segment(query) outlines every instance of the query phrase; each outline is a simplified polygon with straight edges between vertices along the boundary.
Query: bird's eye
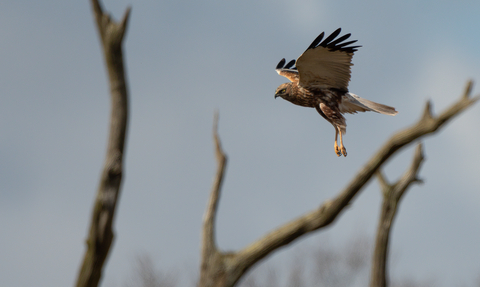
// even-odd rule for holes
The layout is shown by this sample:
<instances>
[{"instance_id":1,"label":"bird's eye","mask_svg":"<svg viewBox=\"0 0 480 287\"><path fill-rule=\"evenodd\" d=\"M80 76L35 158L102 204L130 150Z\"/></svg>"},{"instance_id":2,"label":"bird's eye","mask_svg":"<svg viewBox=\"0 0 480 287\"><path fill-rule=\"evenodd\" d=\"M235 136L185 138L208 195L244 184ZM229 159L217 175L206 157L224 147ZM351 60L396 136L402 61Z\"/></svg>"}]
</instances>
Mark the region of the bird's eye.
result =
<instances>
[{"instance_id":1,"label":"bird's eye","mask_svg":"<svg viewBox=\"0 0 480 287\"><path fill-rule=\"evenodd\" d=\"M282 94L286 92L286 89L282 89L280 92L281 94L282 92Z\"/></svg>"}]
</instances>

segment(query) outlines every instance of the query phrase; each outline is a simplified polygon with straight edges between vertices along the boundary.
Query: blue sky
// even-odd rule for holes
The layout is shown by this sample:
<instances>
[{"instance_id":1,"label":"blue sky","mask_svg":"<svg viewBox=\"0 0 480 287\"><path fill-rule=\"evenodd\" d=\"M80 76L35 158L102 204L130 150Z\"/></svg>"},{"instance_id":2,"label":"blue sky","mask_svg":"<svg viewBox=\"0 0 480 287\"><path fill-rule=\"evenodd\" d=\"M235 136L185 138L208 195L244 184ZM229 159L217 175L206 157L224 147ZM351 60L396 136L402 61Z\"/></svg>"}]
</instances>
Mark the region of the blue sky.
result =
<instances>
[{"instance_id":1,"label":"blue sky","mask_svg":"<svg viewBox=\"0 0 480 287\"><path fill-rule=\"evenodd\" d=\"M215 168L211 135L213 112L217 108L220 113L219 130L229 161L218 218L218 243L222 249L239 249L279 225L320 205L322 201L334 196L383 142L395 131L411 124L418 118L427 99L433 100L435 112L444 109L460 95L468 79L480 81L480 44L478 15L480 8L478 1L405 1L393 3L380 1L202 1L108 1L103 4L118 20L128 5L133 7L125 44L125 53L131 96L131 111L128 136L125 179L115 224L116 238L104 275L104 286L122 285L138 253L149 253L159 268L197 271L201 220ZM106 74L89 1L16 1L3 3L0 12L0 94L0 243L0 286L67 286L73 284L83 253L88 223L106 147L109 107ZM425 140L426 161L420 173L426 184L413 187L404 199L393 230L392 244L396 257L392 275L397 277L436 278L446 286L461 284L471 285L479 274L480 210L479 145L480 108L478 104L454 121L438 134ZM348 158L337 158L333 151L334 130L314 110L295 106L273 96L276 87L286 80L275 73L274 68L281 58L297 58L320 32L332 32L339 26L363 47L354 55L350 90L362 97L396 107L399 113L396 117L368 114L347 115L348 132L345 138ZM309 244L322 235L343 243L356 229L373 238L380 206L380 190L373 180L331 227L293 245ZM390 161L385 170L390 181L398 178L410 163L414 149L408 148ZM287 255L290 247L279 252Z\"/></svg>"}]
</instances>

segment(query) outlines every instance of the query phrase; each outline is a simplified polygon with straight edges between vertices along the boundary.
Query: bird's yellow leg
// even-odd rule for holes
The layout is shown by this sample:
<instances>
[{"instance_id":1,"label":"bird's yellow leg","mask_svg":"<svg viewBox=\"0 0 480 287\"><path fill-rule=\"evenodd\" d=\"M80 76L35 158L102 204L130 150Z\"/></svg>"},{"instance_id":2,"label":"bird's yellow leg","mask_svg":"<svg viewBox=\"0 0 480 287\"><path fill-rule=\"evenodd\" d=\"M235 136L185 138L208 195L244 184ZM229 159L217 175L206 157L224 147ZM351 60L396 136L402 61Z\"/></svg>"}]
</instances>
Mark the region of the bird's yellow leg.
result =
<instances>
[{"instance_id":1,"label":"bird's yellow leg","mask_svg":"<svg viewBox=\"0 0 480 287\"><path fill-rule=\"evenodd\" d=\"M335 128L336 133L335 134L335 141L334 145L335 153L338 155L336 156L340 156L342 155L338 145L337 146L338 130L339 129Z\"/></svg>"},{"instance_id":2,"label":"bird's yellow leg","mask_svg":"<svg viewBox=\"0 0 480 287\"><path fill-rule=\"evenodd\" d=\"M340 138L340 145L341 155L342 153L345 158L347 155L346 149L343 144L343 141L342 134L341 130L339 130ZM340 155L337 151L338 156L340 156Z\"/></svg>"}]
</instances>

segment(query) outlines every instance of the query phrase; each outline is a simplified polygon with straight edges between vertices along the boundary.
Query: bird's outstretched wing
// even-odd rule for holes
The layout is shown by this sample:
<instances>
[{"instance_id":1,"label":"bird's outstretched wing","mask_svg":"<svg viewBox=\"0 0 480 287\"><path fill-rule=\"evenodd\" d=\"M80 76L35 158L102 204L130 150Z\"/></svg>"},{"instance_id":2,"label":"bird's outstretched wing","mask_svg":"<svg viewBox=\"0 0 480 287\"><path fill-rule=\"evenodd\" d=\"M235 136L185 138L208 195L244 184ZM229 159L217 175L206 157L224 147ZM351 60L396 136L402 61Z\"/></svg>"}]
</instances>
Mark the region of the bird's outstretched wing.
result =
<instances>
[{"instance_id":1,"label":"bird's outstretched wing","mask_svg":"<svg viewBox=\"0 0 480 287\"><path fill-rule=\"evenodd\" d=\"M348 84L350 80L350 67L354 64L350 63L354 53L359 46L349 46L357 41L356 40L345 42L344 41L349 38L351 34L347 34L335 39L341 32L341 28L339 28L322 41L324 35L324 31L316 38L302 55L296 60L296 68L298 71L298 77L299 85L308 88L331 88L338 89L342 91L348 91Z\"/></svg>"},{"instance_id":2,"label":"bird's outstretched wing","mask_svg":"<svg viewBox=\"0 0 480 287\"><path fill-rule=\"evenodd\" d=\"M285 65L286 62L284 58L277 64L276 70L278 74L287 78L292 82L298 82L299 80L299 76L296 67L294 67L295 63L295 60L292 60Z\"/></svg>"}]
</instances>

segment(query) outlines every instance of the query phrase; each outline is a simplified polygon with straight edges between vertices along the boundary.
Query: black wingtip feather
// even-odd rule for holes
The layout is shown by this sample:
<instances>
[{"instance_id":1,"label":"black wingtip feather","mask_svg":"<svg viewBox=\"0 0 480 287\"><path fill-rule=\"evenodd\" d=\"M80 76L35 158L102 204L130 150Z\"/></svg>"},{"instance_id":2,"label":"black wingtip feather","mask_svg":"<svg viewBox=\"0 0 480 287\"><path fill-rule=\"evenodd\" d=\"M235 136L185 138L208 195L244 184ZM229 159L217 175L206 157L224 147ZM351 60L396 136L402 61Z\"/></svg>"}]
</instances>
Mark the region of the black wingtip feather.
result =
<instances>
[{"instance_id":1,"label":"black wingtip feather","mask_svg":"<svg viewBox=\"0 0 480 287\"><path fill-rule=\"evenodd\" d=\"M323 38L324 36L324 32L322 32L310 45L307 49L308 51L308 49L312 49L316 47L320 42Z\"/></svg>"},{"instance_id":2,"label":"black wingtip feather","mask_svg":"<svg viewBox=\"0 0 480 287\"><path fill-rule=\"evenodd\" d=\"M328 46L334 46L339 43L349 38L352 35L349 33L347 34L346 34L338 38L334 41L328 44Z\"/></svg>"},{"instance_id":3,"label":"black wingtip feather","mask_svg":"<svg viewBox=\"0 0 480 287\"><path fill-rule=\"evenodd\" d=\"M276 69L281 69L283 68L286 61L285 62L285 58L281 59L283 60L279 60L281 61L277 64Z\"/></svg>"},{"instance_id":4,"label":"black wingtip feather","mask_svg":"<svg viewBox=\"0 0 480 287\"><path fill-rule=\"evenodd\" d=\"M276 67L277 71L279 69L287 69L296 70L296 66L295 68L294 66L296 62L296 60L295 59L290 61L285 65L286 61L284 57L277 65Z\"/></svg>"},{"instance_id":5,"label":"black wingtip feather","mask_svg":"<svg viewBox=\"0 0 480 287\"><path fill-rule=\"evenodd\" d=\"M341 28L339 28L322 41L324 36L324 32L321 33L311 44L306 50L313 49L318 47L322 47L327 48L332 51L343 51L348 53L352 53L358 50L358 48L362 46L354 46L346 47L353 43L357 42L357 40L349 41L344 43L340 43L352 36L350 33L344 35L336 39L335 39L341 32Z\"/></svg>"},{"instance_id":6,"label":"black wingtip feather","mask_svg":"<svg viewBox=\"0 0 480 287\"><path fill-rule=\"evenodd\" d=\"M294 66L296 62L295 58L294 60L292 60L285 65L284 67L285 69L289 69L293 66Z\"/></svg>"},{"instance_id":7,"label":"black wingtip feather","mask_svg":"<svg viewBox=\"0 0 480 287\"><path fill-rule=\"evenodd\" d=\"M334 39L340 34L341 30L341 28L339 28L336 30L326 38L323 42L319 44L320 46L325 47Z\"/></svg>"},{"instance_id":8,"label":"black wingtip feather","mask_svg":"<svg viewBox=\"0 0 480 287\"><path fill-rule=\"evenodd\" d=\"M336 47L343 47L354 43L358 41L359 40L354 40L346 42L336 45L338 46Z\"/></svg>"}]
</instances>

